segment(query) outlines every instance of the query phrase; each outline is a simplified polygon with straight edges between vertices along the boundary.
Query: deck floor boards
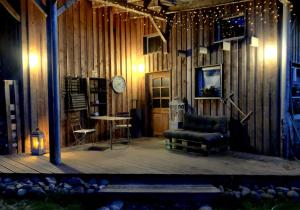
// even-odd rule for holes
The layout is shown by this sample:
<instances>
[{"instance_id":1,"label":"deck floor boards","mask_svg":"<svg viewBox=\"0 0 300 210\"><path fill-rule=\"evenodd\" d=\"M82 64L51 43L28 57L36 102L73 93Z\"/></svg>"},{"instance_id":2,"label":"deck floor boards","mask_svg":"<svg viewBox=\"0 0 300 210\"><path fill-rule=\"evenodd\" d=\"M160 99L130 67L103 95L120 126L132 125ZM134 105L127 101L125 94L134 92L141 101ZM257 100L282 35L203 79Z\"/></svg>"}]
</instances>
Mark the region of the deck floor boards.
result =
<instances>
[{"instance_id":1,"label":"deck floor boards","mask_svg":"<svg viewBox=\"0 0 300 210\"><path fill-rule=\"evenodd\" d=\"M164 148L164 140L157 138L141 138L139 139L133 139L129 145L117 144L113 144L113 150L107 149L103 151L89 151L88 148L93 145L84 145L66 148L62 149L62 164L58 166L52 165L49 161L49 154L42 156L32 156L24 154L9 156L0 156L0 173L19 173L64 174L171 174L182 175L186 174L195 175L279 175L300 175L300 163L295 161L284 160L280 158L250 154L238 152L229 152L217 154L213 154L207 157L199 155L199 156L169 151ZM102 147L108 143L96 144Z\"/></svg>"}]
</instances>

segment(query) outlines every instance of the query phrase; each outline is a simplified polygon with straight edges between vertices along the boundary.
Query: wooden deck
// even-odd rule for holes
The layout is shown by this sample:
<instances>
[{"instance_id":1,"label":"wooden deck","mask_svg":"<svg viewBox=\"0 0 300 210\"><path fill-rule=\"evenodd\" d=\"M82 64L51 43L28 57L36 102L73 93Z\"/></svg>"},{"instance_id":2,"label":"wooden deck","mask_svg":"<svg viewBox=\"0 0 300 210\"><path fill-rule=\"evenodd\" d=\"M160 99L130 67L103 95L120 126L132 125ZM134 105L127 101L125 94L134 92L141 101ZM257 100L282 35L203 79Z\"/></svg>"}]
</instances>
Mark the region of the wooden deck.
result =
<instances>
[{"instance_id":1,"label":"wooden deck","mask_svg":"<svg viewBox=\"0 0 300 210\"><path fill-rule=\"evenodd\" d=\"M300 162L284 160L280 158L263 156L236 152L229 152L221 154L213 155L207 157L191 155L168 151L164 147L164 143L163 139L151 138L143 138L139 139L134 139L129 145L117 144L113 145L113 150L107 149L103 151L89 151L88 148L92 145L86 145L63 149L62 156L63 165L55 166L49 163L49 159L48 155L42 156L19 155L9 156L0 156L0 173L25 173L34 174L38 173L47 174L120 174L171 174L182 175L186 174L193 175L300 175ZM96 146L109 146L106 144L99 144Z\"/></svg>"}]
</instances>

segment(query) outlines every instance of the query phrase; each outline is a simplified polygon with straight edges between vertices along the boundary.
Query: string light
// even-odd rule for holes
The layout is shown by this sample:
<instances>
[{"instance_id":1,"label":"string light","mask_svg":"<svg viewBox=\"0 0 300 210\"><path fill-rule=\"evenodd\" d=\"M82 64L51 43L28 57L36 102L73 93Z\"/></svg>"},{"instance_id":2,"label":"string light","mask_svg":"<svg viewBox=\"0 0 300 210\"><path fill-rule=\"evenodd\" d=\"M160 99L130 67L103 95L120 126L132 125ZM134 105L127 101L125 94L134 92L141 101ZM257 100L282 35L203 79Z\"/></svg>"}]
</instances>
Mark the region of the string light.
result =
<instances>
[{"instance_id":1,"label":"string light","mask_svg":"<svg viewBox=\"0 0 300 210\"><path fill-rule=\"evenodd\" d=\"M174 15L172 19L167 15L167 20L181 30L191 31L192 25L195 25L201 28L203 24L207 25L210 31L215 30L215 25L221 18L239 15L244 15L248 30L249 31L254 34L255 30L257 24L277 24L280 17L279 11L281 10L281 4L276 0L265 0L261 2L256 2L255 4L251 1L249 2L237 3L233 5L229 5L217 6L213 8L209 8L199 9L191 11L178 13ZM121 21L125 22L129 21L130 17L130 13L128 11L124 13L120 12L119 15ZM289 6L289 10L291 14L290 23L296 16L296 12L292 1ZM145 12L145 9L137 5L135 9ZM143 25L147 27L146 17L144 17L144 21ZM159 28L162 28L161 21L157 21ZM134 16L130 18L133 18L136 22L138 17ZM160 14L159 12L153 11L154 14ZM169 30L169 32L172 32L172 26ZM166 11L163 10L160 12L164 13ZM105 17L104 12L101 16ZM105 21L109 22L110 18Z\"/></svg>"}]
</instances>

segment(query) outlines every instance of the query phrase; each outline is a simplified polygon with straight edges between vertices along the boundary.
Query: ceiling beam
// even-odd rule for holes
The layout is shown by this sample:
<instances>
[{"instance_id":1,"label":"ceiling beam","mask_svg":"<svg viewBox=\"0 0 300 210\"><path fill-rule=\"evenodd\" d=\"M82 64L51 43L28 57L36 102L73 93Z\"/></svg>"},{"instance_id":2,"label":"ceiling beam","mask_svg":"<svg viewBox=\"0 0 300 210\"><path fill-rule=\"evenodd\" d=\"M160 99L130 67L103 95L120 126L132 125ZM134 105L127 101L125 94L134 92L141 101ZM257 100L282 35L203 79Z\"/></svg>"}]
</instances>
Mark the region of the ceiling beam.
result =
<instances>
[{"instance_id":1,"label":"ceiling beam","mask_svg":"<svg viewBox=\"0 0 300 210\"><path fill-rule=\"evenodd\" d=\"M158 33L164 43L167 43L167 41L164 35L156 23L153 17L149 16L149 18L152 24Z\"/></svg>"},{"instance_id":2,"label":"ceiling beam","mask_svg":"<svg viewBox=\"0 0 300 210\"><path fill-rule=\"evenodd\" d=\"M136 5L129 3L124 2L126 1L120 0L89 0L93 2L93 7L96 8L97 8L97 4L100 3L100 5L106 4L105 5L119 8L124 10L130 12L146 16L147 17L152 17L152 18L164 21L166 21L166 17L165 14L157 12L154 11L141 6Z\"/></svg>"},{"instance_id":3,"label":"ceiling beam","mask_svg":"<svg viewBox=\"0 0 300 210\"><path fill-rule=\"evenodd\" d=\"M202 1L196 0L178 0L177 5L169 7L168 10L168 14L177 12L195 10L200 9L213 7L239 3L253 1L251 0L200 0Z\"/></svg>"},{"instance_id":4,"label":"ceiling beam","mask_svg":"<svg viewBox=\"0 0 300 210\"><path fill-rule=\"evenodd\" d=\"M60 16L63 12L64 14L64 10L65 11L79 1L80 0L67 0L58 10L58 16Z\"/></svg>"},{"instance_id":5,"label":"ceiling beam","mask_svg":"<svg viewBox=\"0 0 300 210\"><path fill-rule=\"evenodd\" d=\"M4 5L3 6L12 16L13 17L19 22L21 21L21 20L20 16L10 4L7 0L0 0L0 4Z\"/></svg>"},{"instance_id":6,"label":"ceiling beam","mask_svg":"<svg viewBox=\"0 0 300 210\"><path fill-rule=\"evenodd\" d=\"M40 0L33 0L34 3L40 11L41 12L47 17L46 5Z\"/></svg>"}]
</instances>

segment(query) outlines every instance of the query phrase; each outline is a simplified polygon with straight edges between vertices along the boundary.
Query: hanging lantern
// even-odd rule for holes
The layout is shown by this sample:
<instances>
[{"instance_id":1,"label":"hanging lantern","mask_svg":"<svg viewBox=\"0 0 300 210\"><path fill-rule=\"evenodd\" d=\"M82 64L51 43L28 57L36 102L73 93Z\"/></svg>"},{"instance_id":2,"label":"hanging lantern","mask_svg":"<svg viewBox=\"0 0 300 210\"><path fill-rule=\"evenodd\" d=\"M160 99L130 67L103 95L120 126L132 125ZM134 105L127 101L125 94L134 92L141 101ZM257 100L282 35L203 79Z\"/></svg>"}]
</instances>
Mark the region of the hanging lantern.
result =
<instances>
[{"instance_id":1,"label":"hanging lantern","mask_svg":"<svg viewBox=\"0 0 300 210\"><path fill-rule=\"evenodd\" d=\"M178 99L173 99L169 104L169 110L170 108L169 115L169 128L172 130L180 128L182 128L184 115L185 111L185 105L182 101Z\"/></svg>"},{"instance_id":2,"label":"hanging lantern","mask_svg":"<svg viewBox=\"0 0 300 210\"><path fill-rule=\"evenodd\" d=\"M42 155L46 153L45 151L44 140L44 136L43 132L40 131L38 127L36 130L31 133L31 154L34 155Z\"/></svg>"}]
</instances>

